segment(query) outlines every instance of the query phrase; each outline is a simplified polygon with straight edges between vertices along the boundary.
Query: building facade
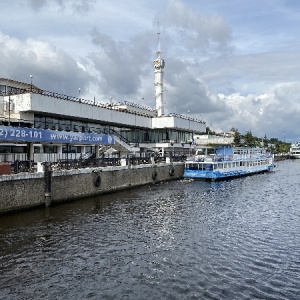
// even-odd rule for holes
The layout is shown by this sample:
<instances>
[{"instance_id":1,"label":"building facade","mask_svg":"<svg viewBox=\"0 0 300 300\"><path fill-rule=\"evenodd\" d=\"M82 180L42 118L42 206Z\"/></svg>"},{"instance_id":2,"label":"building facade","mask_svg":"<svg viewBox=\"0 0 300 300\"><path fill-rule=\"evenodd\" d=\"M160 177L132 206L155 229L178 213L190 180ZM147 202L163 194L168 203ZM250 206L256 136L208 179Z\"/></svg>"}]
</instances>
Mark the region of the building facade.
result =
<instances>
[{"instance_id":1,"label":"building facade","mask_svg":"<svg viewBox=\"0 0 300 300\"><path fill-rule=\"evenodd\" d=\"M163 87L163 71L165 63L161 56L161 52L158 45L157 57L154 61L155 93L156 107L151 108L126 101L119 103L110 102L105 104L98 102L42 90L32 84L32 75L30 84L0 77L0 160L10 161L20 157L19 153L25 154L29 160L52 161L70 154L75 158L87 152L94 152L96 157L109 146L117 153L122 156L131 153L140 155L149 151L157 152L164 156L166 152L176 153L189 151L194 143L194 136L206 132L206 122L188 116L164 113ZM85 142L90 139L97 140L95 144ZM57 137L52 140L44 137L48 135ZM70 137L64 140L57 138L60 136ZM24 136L16 138L16 132ZM21 128L32 128L29 131Z\"/></svg>"}]
</instances>

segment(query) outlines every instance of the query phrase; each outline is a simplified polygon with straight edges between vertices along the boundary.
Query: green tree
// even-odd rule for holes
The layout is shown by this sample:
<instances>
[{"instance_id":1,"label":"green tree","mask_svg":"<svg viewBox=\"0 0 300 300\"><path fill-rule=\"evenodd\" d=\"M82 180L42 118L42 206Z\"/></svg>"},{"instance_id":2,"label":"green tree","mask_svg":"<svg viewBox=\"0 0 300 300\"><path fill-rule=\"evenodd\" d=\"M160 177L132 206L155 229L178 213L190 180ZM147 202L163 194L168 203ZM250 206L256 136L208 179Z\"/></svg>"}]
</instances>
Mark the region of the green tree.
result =
<instances>
[{"instance_id":1,"label":"green tree","mask_svg":"<svg viewBox=\"0 0 300 300\"><path fill-rule=\"evenodd\" d=\"M244 136L244 141L245 145L249 146L247 147L252 147L256 146L256 139L252 134L251 129L249 132L248 130Z\"/></svg>"},{"instance_id":2,"label":"green tree","mask_svg":"<svg viewBox=\"0 0 300 300\"><path fill-rule=\"evenodd\" d=\"M241 136L237 129L232 128L231 131L235 132L234 133L234 143L236 147L241 146ZM232 130L233 129L235 130Z\"/></svg>"}]
</instances>

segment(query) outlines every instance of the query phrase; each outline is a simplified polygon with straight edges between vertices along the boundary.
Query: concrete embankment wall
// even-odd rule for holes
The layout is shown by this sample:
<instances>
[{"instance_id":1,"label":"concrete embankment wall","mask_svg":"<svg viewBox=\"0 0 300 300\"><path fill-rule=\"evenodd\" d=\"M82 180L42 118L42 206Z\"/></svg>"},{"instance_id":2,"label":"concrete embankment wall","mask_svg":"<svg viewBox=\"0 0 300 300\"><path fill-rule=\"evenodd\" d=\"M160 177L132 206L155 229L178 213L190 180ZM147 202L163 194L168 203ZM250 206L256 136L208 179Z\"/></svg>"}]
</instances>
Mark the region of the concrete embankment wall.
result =
<instances>
[{"instance_id":1,"label":"concrete embankment wall","mask_svg":"<svg viewBox=\"0 0 300 300\"><path fill-rule=\"evenodd\" d=\"M53 204L117 191L157 182L177 179L182 177L184 169L184 163L146 165L94 168L68 170L46 171L43 173L24 173L0 176L0 213L8 212L45 205L47 206Z\"/></svg>"}]
</instances>

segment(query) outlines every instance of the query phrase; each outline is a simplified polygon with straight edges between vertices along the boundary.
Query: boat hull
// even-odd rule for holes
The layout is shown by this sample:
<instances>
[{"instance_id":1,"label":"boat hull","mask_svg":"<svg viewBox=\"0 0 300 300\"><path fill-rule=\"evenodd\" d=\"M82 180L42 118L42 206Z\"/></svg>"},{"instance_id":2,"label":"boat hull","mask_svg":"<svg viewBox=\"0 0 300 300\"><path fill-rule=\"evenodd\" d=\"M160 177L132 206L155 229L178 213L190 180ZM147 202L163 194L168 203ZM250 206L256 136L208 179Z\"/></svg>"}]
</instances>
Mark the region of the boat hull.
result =
<instances>
[{"instance_id":1,"label":"boat hull","mask_svg":"<svg viewBox=\"0 0 300 300\"><path fill-rule=\"evenodd\" d=\"M289 158L292 159L300 159L300 155L290 155Z\"/></svg>"},{"instance_id":2,"label":"boat hull","mask_svg":"<svg viewBox=\"0 0 300 300\"><path fill-rule=\"evenodd\" d=\"M274 165L270 165L265 168L252 170L234 170L225 172L217 171L219 170L211 171L203 171L185 170L183 176L183 178L189 179L202 180L214 181L240 177L252 175L260 173L269 172L273 170L275 166Z\"/></svg>"}]
</instances>

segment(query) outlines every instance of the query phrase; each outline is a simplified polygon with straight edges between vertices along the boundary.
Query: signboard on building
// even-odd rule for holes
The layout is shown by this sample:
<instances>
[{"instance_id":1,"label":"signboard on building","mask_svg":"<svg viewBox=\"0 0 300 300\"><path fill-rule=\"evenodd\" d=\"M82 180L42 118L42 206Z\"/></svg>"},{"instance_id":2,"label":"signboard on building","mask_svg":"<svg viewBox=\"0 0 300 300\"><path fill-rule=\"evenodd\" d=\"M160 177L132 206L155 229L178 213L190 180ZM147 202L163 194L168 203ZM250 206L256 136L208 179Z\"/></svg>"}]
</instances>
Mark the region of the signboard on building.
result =
<instances>
[{"instance_id":1,"label":"signboard on building","mask_svg":"<svg viewBox=\"0 0 300 300\"><path fill-rule=\"evenodd\" d=\"M4 126L0 126L0 141L7 141L11 142L15 141L30 142L36 142L34 143L43 142L55 143L70 144L85 144L94 145L99 144L106 145L110 145L114 144L114 136L106 134L96 134L73 132L59 131L44 129L27 128L19 127Z\"/></svg>"}]
</instances>

